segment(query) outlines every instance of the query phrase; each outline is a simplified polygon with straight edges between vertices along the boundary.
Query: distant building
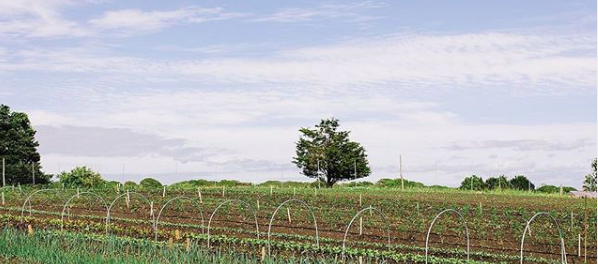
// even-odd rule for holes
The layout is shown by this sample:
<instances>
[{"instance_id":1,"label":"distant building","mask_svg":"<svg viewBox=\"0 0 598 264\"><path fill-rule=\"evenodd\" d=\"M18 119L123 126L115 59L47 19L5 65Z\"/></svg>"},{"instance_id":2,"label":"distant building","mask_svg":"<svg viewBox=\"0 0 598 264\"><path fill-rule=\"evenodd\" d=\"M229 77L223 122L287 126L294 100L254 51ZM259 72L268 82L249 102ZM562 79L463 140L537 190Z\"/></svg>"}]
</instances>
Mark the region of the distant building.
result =
<instances>
[{"instance_id":1,"label":"distant building","mask_svg":"<svg viewBox=\"0 0 598 264\"><path fill-rule=\"evenodd\" d=\"M596 192L578 191L570 191L572 192L568 192L568 195L573 197L582 198L597 198L597 194Z\"/></svg>"}]
</instances>

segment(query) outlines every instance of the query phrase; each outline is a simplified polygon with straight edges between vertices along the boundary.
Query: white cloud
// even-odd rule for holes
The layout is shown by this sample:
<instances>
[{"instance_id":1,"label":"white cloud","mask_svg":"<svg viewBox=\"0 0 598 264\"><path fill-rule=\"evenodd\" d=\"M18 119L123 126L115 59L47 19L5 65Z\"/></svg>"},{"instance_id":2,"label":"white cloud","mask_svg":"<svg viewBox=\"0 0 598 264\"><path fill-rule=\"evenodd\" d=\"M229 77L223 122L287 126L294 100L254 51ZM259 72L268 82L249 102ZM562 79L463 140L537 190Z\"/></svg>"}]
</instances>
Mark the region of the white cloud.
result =
<instances>
[{"instance_id":1,"label":"white cloud","mask_svg":"<svg viewBox=\"0 0 598 264\"><path fill-rule=\"evenodd\" d=\"M201 60L161 60L113 55L108 52L91 52L83 49L18 51L11 54L4 63L0 63L0 71L28 70L57 72L138 73L167 76L177 76L210 83L231 84L249 84L303 87L311 86L324 87L341 87L345 89L369 87L373 88L406 90L417 89L487 89L491 87L513 86L517 93L552 93L573 92L577 89L594 89L596 80L595 38L587 36L564 36L525 34L481 33L447 35L403 34L376 39L360 40L340 44L288 50L257 58L213 58Z\"/></svg>"},{"instance_id":2,"label":"white cloud","mask_svg":"<svg viewBox=\"0 0 598 264\"><path fill-rule=\"evenodd\" d=\"M340 19L353 22L360 22L382 18L374 16L361 14L364 10L384 7L386 4L369 1L344 4L322 4L315 8L287 8L279 10L272 14L250 19L249 21L260 22L282 22L289 23L310 21L320 19Z\"/></svg>"},{"instance_id":3,"label":"white cloud","mask_svg":"<svg viewBox=\"0 0 598 264\"><path fill-rule=\"evenodd\" d=\"M0 37L18 38L23 37L31 37L35 38L48 37L62 37L83 36L88 35L91 33L76 22L64 18L61 14L61 10L77 4L78 2L67 0L15 0L13 1L0 1Z\"/></svg>"},{"instance_id":4,"label":"white cloud","mask_svg":"<svg viewBox=\"0 0 598 264\"><path fill-rule=\"evenodd\" d=\"M89 20L90 24L103 30L113 30L126 35L134 34L138 34L158 31L164 28L179 24L194 23L200 23L210 21L230 19L236 17L243 16L245 14L224 12L222 8L203 8L191 6L175 10L165 11L145 11L134 9L129 9L110 11L106 12L100 17Z\"/></svg>"}]
</instances>

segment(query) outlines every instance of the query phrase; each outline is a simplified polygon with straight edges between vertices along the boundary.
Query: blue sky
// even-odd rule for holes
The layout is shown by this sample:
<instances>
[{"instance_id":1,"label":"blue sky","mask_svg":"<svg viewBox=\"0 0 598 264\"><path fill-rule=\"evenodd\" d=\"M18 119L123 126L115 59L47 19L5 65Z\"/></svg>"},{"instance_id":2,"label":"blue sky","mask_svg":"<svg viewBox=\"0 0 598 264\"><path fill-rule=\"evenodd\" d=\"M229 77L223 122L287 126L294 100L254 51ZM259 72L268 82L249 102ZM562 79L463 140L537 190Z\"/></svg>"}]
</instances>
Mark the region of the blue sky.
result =
<instances>
[{"instance_id":1,"label":"blue sky","mask_svg":"<svg viewBox=\"0 0 598 264\"><path fill-rule=\"evenodd\" d=\"M270 179L305 180L291 163L299 128L315 125L319 119L334 116L367 149L373 173L369 180L398 176L398 156L403 155L405 177L426 183L456 186L465 175L473 173L483 176L526 174L538 184L563 184L579 187L596 153L596 3L591 1L264 1L246 1L108 1L35 0L31 1L0 1L0 102L29 114L38 132L43 168L52 173L79 165L89 165L111 180L139 180L150 175L166 183L197 178L228 178L258 182Z\"/></svg>"}]
</instances>

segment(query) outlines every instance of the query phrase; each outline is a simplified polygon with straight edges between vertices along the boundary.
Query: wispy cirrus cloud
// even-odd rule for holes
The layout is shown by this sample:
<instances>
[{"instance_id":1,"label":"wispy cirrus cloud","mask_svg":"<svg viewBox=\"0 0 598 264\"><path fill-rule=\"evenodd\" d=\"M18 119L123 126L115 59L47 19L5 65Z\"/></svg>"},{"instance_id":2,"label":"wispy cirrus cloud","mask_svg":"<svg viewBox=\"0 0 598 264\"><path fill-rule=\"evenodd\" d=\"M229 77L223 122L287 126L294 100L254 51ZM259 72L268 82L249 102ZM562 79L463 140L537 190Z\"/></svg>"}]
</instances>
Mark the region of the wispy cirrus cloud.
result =
<instances>
[{"instance_id":1,"label":"wispy cirrus cloud","mask_svg":"<svg viewBox=\"0 0 598 264\"><path fill-rule=\"evenodd\" d=\"M62 14L62 10L82 3L86 1L79 2L68 0L33 0L29 1L23 0L15 0L13 1L0 1L0 37L11 38L52 38L67 37L86 36L90 34L89 30L77 22L67 19Z\"/></svg>"},{"instance_id":2,"label":"wispy cirrus cloud","mask_svg":"<svg viewBox=\"0 0 598 264\"><path fill-rule=\"evenodd\" d=\"M529 33L508 34L504 33L481 33L475 34L432 35L424 34L401 34L372 39L351 41L331 45L317 46L273 52L266 56L257 58L252 57L214 58L195 60L163 60L117 55L84 49L48 50L20 50L10 53L0 65L0 71L23 71L109 73L130 74L134 73L182 77L211 83L230 84L272 84L290 86L306 85L356 87L394 87L389 89L481 89L500 86L513 85L521 93L558 93L564 90L572 92L578 89L593 89L596 79L595 38L587 36L570 36L540 35Z\"/></svg>"},{"instance_id":3,"label":"wispy cirrus cloud","mask_svg":"<svg viewBox=\"0 0 598 264\"><path fill-rule=\"evenodd\" d=\"M290 23L303 22L324 19L340 19L344 21L361 22L383 18L382 17L365 14L364 10L381 8L385 6L385 4L380 2L365 1L363 2L357 2L342 4L320 4L319 6L310 8L286 8L279 10L272 14L264 15L260 15L259 17L249 19L249 21L258 22L277 22Z\"/></svg>"},{"instance_id":4,"label":"wispy cirrus cloud","mask_svg":"<svg viewBox=\"0 0 598 264\"><path fill-rule=\"evenodd\" d=\"M112 31L125 35L140 34L158 31L162 29L176 25L195 23L202 23L210 21L224 20L244 16L248 14L232 12L225 12L223 8L205 8L193 6L189 6L173 10L163 10L145 11L137 9L127 9L107 11L100 16L89 21L91 25L101 30Z\"/></svg>"}]
</instances>

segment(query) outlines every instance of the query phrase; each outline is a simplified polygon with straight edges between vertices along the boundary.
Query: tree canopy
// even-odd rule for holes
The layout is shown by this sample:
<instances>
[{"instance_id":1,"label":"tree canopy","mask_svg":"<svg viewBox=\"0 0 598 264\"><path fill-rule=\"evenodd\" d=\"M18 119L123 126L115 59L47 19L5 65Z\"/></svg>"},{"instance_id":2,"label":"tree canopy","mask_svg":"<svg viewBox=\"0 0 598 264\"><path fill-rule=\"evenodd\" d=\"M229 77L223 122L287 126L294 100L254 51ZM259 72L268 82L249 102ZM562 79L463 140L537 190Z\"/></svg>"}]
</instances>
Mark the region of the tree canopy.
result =
<instances>
[{"instance_id":1,"label":"tree canopy","mask_svg":"<svg viewBox=\"0 0 598 264\"><path fill-rule=\"evenodd\" d=\"M69 172L61 172L58 176L60 183L66 186L81 186L89 188L98 186L104 184L104 180L102 179L100 174L85 166L77 167L73 169Z\"/></svg>"},{"instance_id":2,"label":"tree canopy","mask_svg":"<svg viewBox=\"0 0 598 264\"><path fill-rule=\"evenodd\" d=\"M33 176L35 173L35 184L44 184L49 182L51 175L46 175L42 172L40 162L40 155L37 150L39 144L35 139L36 132L32 127L27 114L19 112L12 112L8 106L4 105L0 105L0 167L1 165L1 159L5 158L5 176L7 185L16 184L26 184L33 183Z\"/></svg>"},{"instance_id":3,"label":"tree canopy","mask_svg":"<svg viewBox=\"0 0 598 264\"><path fill-rule=\"evenodd\" d=\"M534 190L535 186L528 178L523 175L518 175L514 177L509 181L510 185L513 189L522 190Z\"/></svg>"},{"instance_id":4,"label":"tree canopy","mask_svg":"<svg viewBox=\"0 0 598 264\"><path fill-rule=\"evenodd\" d=\"M491 177L487 179L486 179L485 183L487 188L491 190L500 189L506 189L510 188L510 184L507 178L503 175L502 176L496 177Z\"/></svg>"},{"instance_id":5,"label":"tree canopy","mask_svg":"<svg viewBox=\"0 0 598 264\"><path fill-rule=\"evenodd\" d=\"M306 128L300 128L301 136L298 142L296 142L296 156L293 161L305 176L321 180L325 183L327 187L331 187L337 182L357 179L369 176L371 172L368 162L366 151L360 144L349 139L350 131L339 131L339 120L334 118L322 120L314 129Z\"/></svg>"},{"instance_id":6,"label":"tree canopy","mask_svg":"<svg viewBox=\"0 0 598 264\"><path fill-rule=\"evenodd\" d=\"M593 169L592 173L586 175L585 178L583 188L585 191L589 191L593 192L597 191L597 159L595 158L592 162L592 169Z\"/></svg>"},{"instance_id":7,"label":"tree canopy","mask_svg":"<svg viewBox=\"0 0 598 264\"><path fill-rule=\"evenodd\" d=\"M483 179L482 178L475 175L474 175L467 177L463 180L461 184L460 189L469 190L482 190L486 189L486 185Z\"/></svg>"}]
</instances>

